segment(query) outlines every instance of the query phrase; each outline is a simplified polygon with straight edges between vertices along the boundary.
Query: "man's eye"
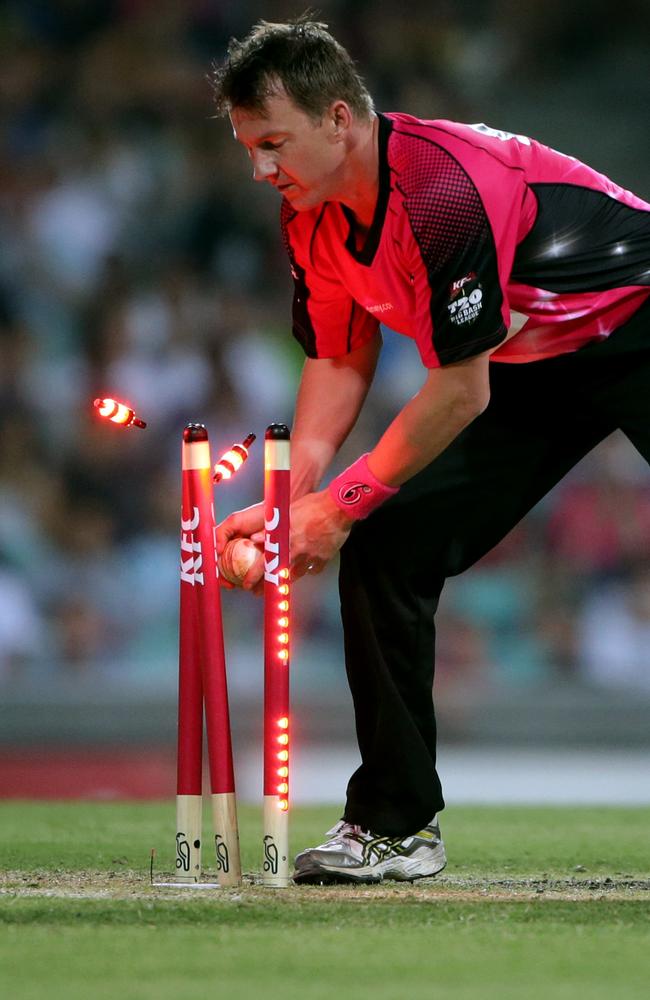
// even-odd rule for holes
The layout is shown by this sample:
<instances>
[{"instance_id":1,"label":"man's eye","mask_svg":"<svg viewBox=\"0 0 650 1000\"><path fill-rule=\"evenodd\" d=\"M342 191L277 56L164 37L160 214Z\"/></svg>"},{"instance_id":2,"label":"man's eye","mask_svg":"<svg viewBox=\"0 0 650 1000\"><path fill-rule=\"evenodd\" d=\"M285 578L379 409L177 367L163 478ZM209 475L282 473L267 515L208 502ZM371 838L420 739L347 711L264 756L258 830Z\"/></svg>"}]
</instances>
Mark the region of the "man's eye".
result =
<instances>
[{"instance_id":1,"label":"man's eye","mask_svg":"<svg viewBox=\"0 0 650 1000\"><path fill-rule=\"evenodd\" d=\"M275 142L276 143L269 141L265 141L261 146L262 149L267 150L277 150L283 145L283 141Z\"/></svg>"}]
</instances>

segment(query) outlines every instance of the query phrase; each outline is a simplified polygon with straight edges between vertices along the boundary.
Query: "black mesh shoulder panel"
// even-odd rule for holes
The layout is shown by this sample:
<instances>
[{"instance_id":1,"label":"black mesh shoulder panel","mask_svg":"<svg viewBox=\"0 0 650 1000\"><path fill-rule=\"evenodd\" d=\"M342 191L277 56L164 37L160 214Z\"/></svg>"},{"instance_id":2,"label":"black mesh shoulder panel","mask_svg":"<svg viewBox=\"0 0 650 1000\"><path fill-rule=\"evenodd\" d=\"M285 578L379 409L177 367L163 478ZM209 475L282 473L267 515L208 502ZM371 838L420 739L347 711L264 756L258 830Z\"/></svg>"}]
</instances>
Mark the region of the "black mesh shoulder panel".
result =
<instances>
[{"instance_id":1,"label":"black mesh shoulder panel","mask_svg":"<svg viewBox=\"0 0 650 1000\"><path fill-rule=\"evenodd\" d=\"M434 349L443 364L471 357L501 342L507 336L501 313L503 298L499 281L495 240L482 200L473 182L458 161L446 150L429 138L400 132L398 153L393 164L396 174L396 182L429 278ZM481 305L474 318L460 323L453 310L453 285L466 278L481 292Z\"/></svg>"}]
</instances>

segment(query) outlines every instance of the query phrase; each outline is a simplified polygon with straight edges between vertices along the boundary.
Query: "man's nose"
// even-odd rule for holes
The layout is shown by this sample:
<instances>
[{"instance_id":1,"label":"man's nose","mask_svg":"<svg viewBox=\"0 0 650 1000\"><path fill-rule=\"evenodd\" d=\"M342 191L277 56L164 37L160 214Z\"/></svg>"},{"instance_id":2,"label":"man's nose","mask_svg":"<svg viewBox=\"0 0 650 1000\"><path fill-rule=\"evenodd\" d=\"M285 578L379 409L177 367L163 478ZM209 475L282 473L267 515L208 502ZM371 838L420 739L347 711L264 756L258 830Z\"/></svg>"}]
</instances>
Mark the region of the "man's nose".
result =
<instances>
[{"instance_id":1,"label":"man's nose","mask_svg":"<svg viewBox=\"0 0 650 1000\"><path fill-rule=\"evenodd\" d=\"M266 181L277 175L277 166L274 162L271 156L263 151L256 151L252 154L253 170L253 178L257 181Z\"/></svg>"}]
</instances>

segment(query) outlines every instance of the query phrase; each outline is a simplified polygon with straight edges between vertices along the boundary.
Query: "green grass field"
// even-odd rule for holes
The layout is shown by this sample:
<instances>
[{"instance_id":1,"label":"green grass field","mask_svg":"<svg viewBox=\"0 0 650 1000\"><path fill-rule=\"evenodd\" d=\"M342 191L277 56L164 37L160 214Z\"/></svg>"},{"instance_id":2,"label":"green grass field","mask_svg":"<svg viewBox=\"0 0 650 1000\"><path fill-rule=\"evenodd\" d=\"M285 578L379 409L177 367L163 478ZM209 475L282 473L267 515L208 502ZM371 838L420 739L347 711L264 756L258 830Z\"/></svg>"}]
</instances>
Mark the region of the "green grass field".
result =
<instances>
[{"instance_id":1,"label":"green grass field","mask_svg":"<svg viewBox=\"0 0 650 1000\"><path fill-rule=\"evenodd\" d=\"M265 889L258 884L261 820L257 809L239 810L245 883L240 890L179 891L153 888L149 881L149 849L157 847L156 876L172 873L174 816L172 804L6 803L0 804L0 990L13 1000L86 1000L198 1000L229 997L291 1000L394 1000L428 998L456 1000L635 1000L647 997L650 978L650 809L451 808L443 815L443 830L450 860L444 874L414 885ZM338 816L332 808L302 809L292 812L292 849L319 842Z\"/></svg>"}]
</instances>

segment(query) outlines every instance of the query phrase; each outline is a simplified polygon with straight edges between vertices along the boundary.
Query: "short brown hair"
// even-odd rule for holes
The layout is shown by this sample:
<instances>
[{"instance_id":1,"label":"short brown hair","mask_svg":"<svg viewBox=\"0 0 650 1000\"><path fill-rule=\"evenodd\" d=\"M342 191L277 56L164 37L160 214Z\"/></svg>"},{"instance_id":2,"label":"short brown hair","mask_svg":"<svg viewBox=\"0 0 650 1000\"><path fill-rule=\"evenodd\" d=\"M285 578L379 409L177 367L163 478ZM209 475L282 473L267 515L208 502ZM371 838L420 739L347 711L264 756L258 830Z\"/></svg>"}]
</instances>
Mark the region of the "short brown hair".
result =
<instances>
[{"instance_id":1,"label":"short brown hair","mask_svg":"<svg viewBox=\"0 0 650 1000\"><path fill-rule=\"evenodd\" d=\"M226 115L235 107L249 109L264 116L268 98L278 93L279 83L297 107L318 121L334 100L345 100L357 117L368 120L373 110L373 102L346 49L335 40L323 23L307 20L303 18L284 23L260 21L242 42L231 38L226 59L220 64L214 63L210 76L218 115Z\"/></svg>"}]
</instances>

